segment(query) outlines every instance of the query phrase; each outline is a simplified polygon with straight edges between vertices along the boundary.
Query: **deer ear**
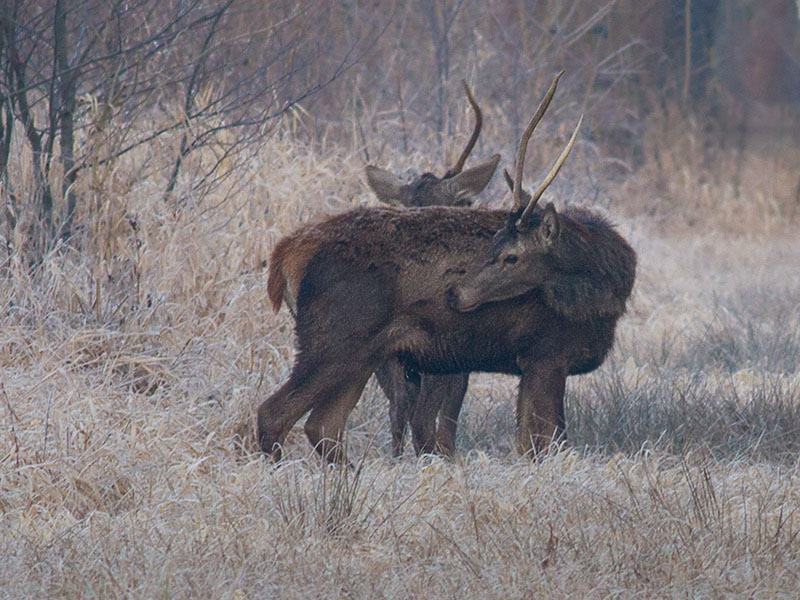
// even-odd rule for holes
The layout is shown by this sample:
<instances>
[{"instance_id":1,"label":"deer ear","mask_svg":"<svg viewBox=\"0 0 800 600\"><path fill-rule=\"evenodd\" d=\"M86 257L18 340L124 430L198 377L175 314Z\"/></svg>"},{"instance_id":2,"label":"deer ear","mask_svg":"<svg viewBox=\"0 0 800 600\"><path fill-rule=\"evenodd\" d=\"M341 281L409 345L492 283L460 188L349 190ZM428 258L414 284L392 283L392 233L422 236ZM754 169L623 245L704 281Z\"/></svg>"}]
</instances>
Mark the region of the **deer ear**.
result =
<instances>
[{"instance_id":1,"label":"deer ear","mask_svg":"<svg viewBox=\"0 0 800 600\"><path fill-rule=\"evenodd\" d=\"M404 186L403 182L397 177L391 173L381 168L369 165L365 168L368 184L380 201L392 206L403 207L401 199Z\"/></svg>"},{"instance_id":2,"label":"deer ear","mask_svg":"<svg viewBox=\"0 0 800 600\"><path fill-rule=\"evenodd\" d=\"M465 170L461 173L447 180L448 188L455 199L458 200L469 198L478 194L487 186L499 162L500 158L500 154L495 154L483 163L475 167Z\"/></svg>"},{"instance_id":3,"label":"deer ear","mask_svg":"<svg viewBox=\"0 0 800 600\"><path fill-rule=\"evenodd\" d=\"M552 203L548 203L544 211L541 224L539 228L539 233L540 237L546 246L552 246L558 238L560 233L560 219Z\"/></svg>"}]
</instances>

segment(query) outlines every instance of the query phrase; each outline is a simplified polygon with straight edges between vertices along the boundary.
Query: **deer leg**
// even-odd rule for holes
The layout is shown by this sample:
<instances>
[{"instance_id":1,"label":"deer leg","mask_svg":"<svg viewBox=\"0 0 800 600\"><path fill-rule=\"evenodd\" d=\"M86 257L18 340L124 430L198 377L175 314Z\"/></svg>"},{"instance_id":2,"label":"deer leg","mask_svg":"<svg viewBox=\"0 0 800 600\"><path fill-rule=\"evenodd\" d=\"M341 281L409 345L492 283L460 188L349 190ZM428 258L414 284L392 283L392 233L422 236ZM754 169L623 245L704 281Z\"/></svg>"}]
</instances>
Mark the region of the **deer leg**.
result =
<instances>
[{"instance_id":1,"label":"deer leg","mask_svg":"<svg viewBox=\"0 0 800 600\"><path fill-rule=\"evenodd\" d=\"M405 443L405 435L410 412L416 404L419 393L419 378L407 377L404 365L398 359L389 359L379 365L375 372L378 381L389 401L390 422L392 437L392 452L394 457L398 458L402 455Z\"/></svg>"},{"instance_id":2,"label":"deer leg","mask_svg":"<svg viewBox=\"0 0 800 600\"><path fill-rule=\"evenodd\" d=\"M277 462L281 459L281 447L289 430L299 418L313 406L316 395L311 393L309 382L303 380L295 367L288 381L260 405L257 415L257 430L258 440L263 452Z\"/></svg>"},{"instance_id":3,"label":"deer leg","mask_svg":"<svg viewBox=\"0 0 800 600\"><path fill-rule=\"evenodd\" d=\"M436 439L436 418L442 403L443 397L437 393L439 386L437 382L440 376L422 375L419 397L411 415L410 423L414 447L417 455L437 453Z\"/></svg>"},{"instance_id":4,"label":"deer leg","mask_svg":"<svg viewBox=\"0 0 800 600\"><path fill-rule=\"evenodd\" d=\"M540 362L533 365L522 365L523 371L520 383L517 408L518 448L521 455L525 455L532 451L536 454L546 449L552 442L565 439L564 398L567 369L551 361Z\"/></svg>"},{"instance_id":5,"label":"deer leg","mask_svg":"<svg viewBox=\"0 0 800 600\"><path fill-rule=\"evenodd\" d=\"M343 464L347 463L346 453L342 444L345 429L348 417L360 397L372 371L368 370L365 374L358 374L344 380L339 381L328 400L324 403L316 405L312 410L304 426L307 437L318 453L329 462Z\"/></svg>"},{"instance_id":6,"label":"deer leg","mask_svg":"<svg viewBox=\"0 0 800 600\"><path fill-rule=\"evenodd\" d=\"M422 375L419 398L411 419L411 426L416 454L431 453L440 453L450 457L454 454L457 419L462 405L467 386L468 374L457 374L453 375Z\"/></svg>"},{"instance_id":7,"label":"deer leg","mask_svg":"<svg viewBox=\"0 0 800 600\"><path fill-rule=\"evenodd\" d=\"M336 394L337 385L341 382L343 376L333 367L317 369L307 364L296 363L287 382L259 406L257 418L258 439L263 452L277 462L281 457L281 447L289 430L305 413L325 403Z\"/></svg>"},{"instance_id":8,"label":"deer leg","mask_svg":"<svg viewBox=\"0 0 800 600\"><path fill-rule=\"evenodd\" d=\"M447 456L453 456L455 452L455 445L457 422L466 392L469 378L469 373L456 374L436 377L439 381L439 393L441 400L436 431L436 442L437 450Z\"/></svg>"}]
</instances>

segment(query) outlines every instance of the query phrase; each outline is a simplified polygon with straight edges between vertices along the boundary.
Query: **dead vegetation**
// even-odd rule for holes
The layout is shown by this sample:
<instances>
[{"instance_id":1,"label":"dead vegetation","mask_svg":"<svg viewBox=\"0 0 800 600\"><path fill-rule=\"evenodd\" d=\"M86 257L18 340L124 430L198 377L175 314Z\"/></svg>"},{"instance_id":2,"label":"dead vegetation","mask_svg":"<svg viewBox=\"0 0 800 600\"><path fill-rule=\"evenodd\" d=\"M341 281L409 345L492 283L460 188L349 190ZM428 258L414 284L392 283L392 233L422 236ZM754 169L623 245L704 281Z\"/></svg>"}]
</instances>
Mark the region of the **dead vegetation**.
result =
<instances>
[{"instance_id":1,"label":"dead vegetation","mask_svg":"<svg viewBox=\"0 0 800 600\"><path fill-rule=\"evenodd\" d=\"M247 597L268 596L447 597L466 594L490 597L793 595L800 581L797 463L798 439L798 244L762 210L751 217L745 234L723 218L663 228L625 184L612 191L625 214L610 210L641 256L640 276L611 361L595 374L570 380L567 416L571 439L563 451L539 463L518 460L513 449L513 381L473 375L454 463L432 458L391 460L386 400L372 383L350 420L350 454L360 458L353 470L323 468L309 455L303 434L289 435L287 464L276 470L254 452L253 409L288 374L293 342L290 317L270 311L264 288L264 259L277 238L306 220L374 201L365 189L360 158L347 152L320 154L278 131L236 201L216 202L212 195L187 212L168 210L145 178L115 195L116 177L105 181L116 211L88 237L92 253L60 246L31 268L12 250L2 261L0 344L2 439L0 450L0 588L4 597ZM704 211L675 195L671 220ZM722 183L713 192L724 212L736 199ZM666 144L660 152L676 157L683 149ZM748 173L763 157L745 156ZM742 190L759 187L742 176ZM690 165L691 178L707 176Z\"/></svg>"},{"instance_id":2,"label":"dead vegetation","mask_svg":"<svg viewBox=\"0 0 800 600\"><path fill-rule=\"evenodd\" d=\"M432 57L430 42L406 49L402 40L444 15L402 12L343 92L329 87L326 108L290 109L228 180L203 195L192 193L192 174L220 158L204 154L225 145L220 137L186 159L169 202L163 196L181 139L179 131L99 165L90 160L69 190L79 201L70 239L31 251L36 182L26 144L16 144L7 164L18 212L0 234L0 598L61 597L69 598L554 597L796 597L800 582L800 462L800 245L796 235L800 197L796 107L762 108L748 114L680 103L674 92L642 87L639 77L651 64L639 54L647 12L665 12L669 3L617 2L624 18L598 25L612 4L544 2L528 13L514 4L463 2L464 14L438 45L471 43L449 75L436 68L447 52ZM610 357L596 373L567 380L567 441L559 452L533 464L515 454L514 378L472 375L453 462L432 457L392 459L387 400L372 381L347 423L352 470L322 467L299 426L287 437L285 464L276 469L259 455L253 432L256 407L287 377L293 356L293 322L286 310L274 315L266 295L266 259L278 238L310 220L375 202L362 170L367 160L396 172L437 169L464 138L442 139L442 132L469 132L472 118L456 83L464 71L485 109L485 128L473 159L501 152L501 166L510 167L520 124L556 68L548 65L579 65L565 76L566 108L532 141L530 165L542 165L559 150L579 112L590 116L570 160L544 199L606 210L639 255L636 285ZM478 201L510 207L503 181L497 176ZM331 15L331 26L358 39L344 9ZM142 115L134 122L115 122L122 138L149 124ZM379 80L359 79L371 69L383 75ZM52 188L63 188L56 168ZM54 198L57 213L67 199Z\"/></svg>"}]
</instances>

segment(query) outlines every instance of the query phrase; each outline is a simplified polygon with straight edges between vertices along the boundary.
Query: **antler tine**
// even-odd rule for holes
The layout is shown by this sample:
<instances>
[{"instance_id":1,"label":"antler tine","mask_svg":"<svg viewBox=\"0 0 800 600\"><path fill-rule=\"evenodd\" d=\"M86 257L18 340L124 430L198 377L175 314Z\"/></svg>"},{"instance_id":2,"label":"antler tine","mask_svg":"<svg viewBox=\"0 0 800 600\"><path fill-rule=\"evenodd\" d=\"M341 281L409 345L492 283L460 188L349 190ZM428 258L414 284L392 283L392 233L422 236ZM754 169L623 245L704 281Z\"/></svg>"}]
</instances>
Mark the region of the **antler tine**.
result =
<instances>
[{"instance_id":1,"label":"antler tine","mask_svg":"<svg viewBox=\"0 0 800 600\"><path fill-rule=\"evenodd\" d=\"M521 187L525 156L529 140L535 128L545 113L554 95L558 82L564 72L562 69L555 77L534 115L531 119L520 141L516 161L516 172L513 190L513 198L515 210L520 209L522 204L521 195Z\"/></svg>"},{"instance_id":2,"label":"antler tine","mask_svg":"<svg viewBox=\"0 0 800 600\"><path fill-rule=\"evenodd\" d=\"M517 222L518 227L523 225L533 210L540 197L555 178L571 151L577 138L578 133L583 121L583 115L581 115L568 143L559 156L553 167L537 190L532 196L525 210L519 218Z\"/></svg>"},{"instance_id":3,"label":"antler tine","mask_svg":"<svg viewBox=\"0 0 800 600\"><path fill-rule=\"evenodd\" d=\"M482 113L472 93L465 80L461 80L468 98L468 100L475 114L476 122L471 136L466 146L455 165L447 171L443 178L448 178L458 174L461 172L468 157L475 145L482 129Z\"/></svg>"}]
</instances>

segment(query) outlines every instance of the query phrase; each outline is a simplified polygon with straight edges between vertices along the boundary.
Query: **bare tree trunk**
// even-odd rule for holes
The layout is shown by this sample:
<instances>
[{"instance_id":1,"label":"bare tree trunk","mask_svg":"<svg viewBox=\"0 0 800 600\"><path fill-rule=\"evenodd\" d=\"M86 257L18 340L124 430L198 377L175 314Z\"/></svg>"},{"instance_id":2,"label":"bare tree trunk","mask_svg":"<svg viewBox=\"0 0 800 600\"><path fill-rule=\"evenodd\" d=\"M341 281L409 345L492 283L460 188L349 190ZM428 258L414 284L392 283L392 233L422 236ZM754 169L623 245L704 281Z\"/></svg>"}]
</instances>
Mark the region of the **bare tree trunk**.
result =
<instances>
[{"instance_id":1,"label":"bare tree trunk","mask_svg":"<svg viewBox=\"0 0 800 600\"><path fill-rule=\"evenodd\" d=\"M449 79L450 65L450 46L449 35L453 24L463 4L463 0L457 0L451 9L447 5L447 0L433 1L422 0L421 5L429 24L436 57L437 80L436 129L441 144L445 124L446 96L445 88Z\"/></svg>"},{"instance_id":2,"label":"bare tree trunk","mask_svg":"<svg viewBox=\"0 0 800 600\"><path fill-rule=\"evenodd\" d=\"M17 225L17 210L14 192L11 188L11 183L8 178L8 162L11 157L11 138L14 133L14 115L11 105L11 99L5 92L0 92L0 190L3 194L0 201L6 200L2 215L6 223L6 240L10 238L11 233ZM6 42L10 25L8 19L10 14L7 0L0 0L0 66L7 66L6 54L8 50ZM7 81L6 73L0 76L2 81Z\"/></svg>"},{"instance_id":3,"label":"bare tree trunk","mask_svg":"<svg viewBox=\"0 0 800 600\"><path fill-rule=\"evenodd\" d=\"M29 105L27 95L27 85L23 65L16 54L16 48L11 48L14 55L12 59L13 78L12 85L13 92L12 98L17 109L18 117L22 123L26 137L31 148L33 159L33 171L35 183L35 198L39 205L39 210L45 237L49 236L52 229L52 196L44 170L48 161L44 155L42 143L42 136L36 129L32 112Z\"/></svg>"},{"instance_id":4,"label":"bare tree trunk","mask_svg":"<svg viewBox=\"0 0 800 600\"><path fill-rule=\"evenodd\" d=\"M71 71L68 63L67 54L66 14L64 9L63 0L57 0L56 4L54 24L54 46L59 99L56 119L60 133L60 159L63 170L62 193L67 205L62 224L62 235L64 239L69 239L76 205L76 201L72 188L76 176L74 154L74 119L76 86L75 85L77 74Z\"/></svg>"},{"instance_id":5,"label":"bare tree trunk","mask_svg":"<svg viewBox=\"0 0 800 600\"><path fill-rule=\"evenodd\" d=\"M10 194L8 176L8 163L10 156L11 142L13 131L13 114L10 106L11 99L5 92L7 87L3 84L0 88L0 189L4 189ZM9 23L10 14L7 0L0 0L0 66L7 66L6 54L8 50L6 42L11 24ZM0 81L6 83L6 72L0 75Z\"/></svg>"},{"instance_id":6,"label":"bare tree trunk","mask_svg":"<svg viewBox=\"0 0 800 600\"><path fill-rule=\"evenodd\" d=\"M692 33L691 10L691 0L685 0L684 33L684 71L682 97L684 105L688 107L689 99L692 62Z\"/></svg>"},{"instance_id":7,"label":"bare tree trunk","mask_svg":"<svg viewBox=\"0 0 800 600\"><path fill-rule=\"evenodd\" d=\"M437 72L437 82L436 129L441 143L442 131L444 124L444 115L445 95L444 86L449 73L449 55L448 40L443 27L442 19L439 14L439 2L423 1L423 5L430 29L435 52Z\"/></svg>"}]
</instances>

